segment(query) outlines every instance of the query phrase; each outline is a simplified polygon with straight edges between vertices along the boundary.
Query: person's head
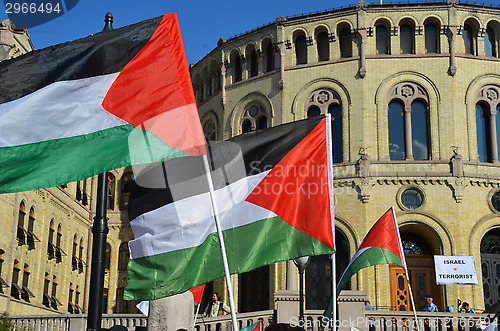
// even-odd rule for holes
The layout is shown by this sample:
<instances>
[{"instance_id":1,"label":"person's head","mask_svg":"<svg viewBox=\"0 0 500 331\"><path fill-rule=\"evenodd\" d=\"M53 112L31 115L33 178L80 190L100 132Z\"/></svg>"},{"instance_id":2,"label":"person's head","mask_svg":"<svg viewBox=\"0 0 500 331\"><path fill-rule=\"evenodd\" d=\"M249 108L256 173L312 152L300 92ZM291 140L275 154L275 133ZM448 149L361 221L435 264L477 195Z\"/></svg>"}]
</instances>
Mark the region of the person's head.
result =
<instances>
[{"instance_id":1,"label":"person's head","mask_svg":"<svg viewBox=\"0 0 500 331\"><path fill-rule=\"evenodd\" d=\"M433 301L433 297L429 296L426 298L427 303L430 305Z\"/></svg>"},{"instance_id":2,"label":"person's head","mask_svg":"<svg viewBox=\"0 0 500 331\"><path fill-rule=\"evenodd\" d=\"M367 305L371 305L370 301L368 300L365 301L365 307Z\"/></svg>"},{"instance_id":3,"label":"person's head","mask_svg":"<svg viewBox=\"0 0 500 331\"><path fill-rule=\"evenodd\" d=\"M212 296L213 302L217 302L220 301L220 297L219 293L215 292L214 294L213 292L213 298Z\"/></svg>"},{"instance_id":4,"label":"person's head","mask_svg":"<svg viewBox=\"0 0 500 331\"><path fill-rule=\"evenodd\" d=\"M464 310L466 310L470 309L469 303L467 302L463 302L463 305L462 306Z\"/></svg>"}]
</instances>

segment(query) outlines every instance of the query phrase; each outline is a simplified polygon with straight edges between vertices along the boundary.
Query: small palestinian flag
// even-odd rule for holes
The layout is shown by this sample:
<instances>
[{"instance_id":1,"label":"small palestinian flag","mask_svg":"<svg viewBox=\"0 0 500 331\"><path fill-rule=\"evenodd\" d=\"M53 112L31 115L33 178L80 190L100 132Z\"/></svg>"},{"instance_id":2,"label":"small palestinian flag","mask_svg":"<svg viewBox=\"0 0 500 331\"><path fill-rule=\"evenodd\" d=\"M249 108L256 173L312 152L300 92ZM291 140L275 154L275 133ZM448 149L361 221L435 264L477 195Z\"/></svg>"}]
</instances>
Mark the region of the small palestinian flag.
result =
<instances>
[{"instance_id":1,"label":"small palestinian flag","mask_svg":"<svg viewBox=\"0 0 500 331\"><path fill-rule=\"evenodd\" d=\"M202 300L205 287L205 284L204 284L191 289L190 290L193 295L194 302L196 305L200 305Z\"/></svg>"},{"instance_id":2,"label":"small palestinian flag","mask_svg":"<svg viewBox=\"0 0 500 331\"><path fill-rule=\"evenodd\" d=\"M239 330L242 331L262 331L262 322L260 321L257 322L252 324L241 329Z\"/></svg>"},{"instance_id":3,"label":"small palestinian flag","mask_svg":"<svg viewBox=\"0 0 500 331\"><path fill-rule=\"evenodd\" d=\"M383 264L392 264L400 266L406 269L406 265L405 258L395 214L393 206L372 226L372 227L357 250L343 274L337 286L337 290L336 295L338 296L343 288L349 281L353 275L363 268ZM332 312L332 300L329 306L323 316L329 316Z\"/></svg>"},{"instance_id":4,"label":"small palestinian flag","mask_svg":"<svg viewBox=\"0 0 500 331\"><path fill-rule=\"evenodd\" d=\"M215 196L225 243L230 274L239 274L280 261L285 261L307 255L330 254L334 252L334 231L332 169L330 141L330 120L326 117L318 117L238 136L228 141L212 144L208 149L215 191ZM125 295L128 300L152 300L175 294L224 276L220 248L208 192L207 181L201 157L185 157L166 161L138 177L128 188L131 193L128 210L135 239L129 242L131 257L129 264L129 279Z\"/></svg>"},{"instance_id":5,"label":"small palestinian flag","mask_svg":"<svg viewBox=\"0 0 500 331\"><path fill-rule=\"evenodd\" d=\"M169 14L120 29L99 33L86 38L28 53L17 58L0 62L0 163L0 193L22 191L55 186L82 179L110 170L134 164L150 163L184 155L201 155L206 153L179 26L176 14Z\"/></svg>"}]
</instances>

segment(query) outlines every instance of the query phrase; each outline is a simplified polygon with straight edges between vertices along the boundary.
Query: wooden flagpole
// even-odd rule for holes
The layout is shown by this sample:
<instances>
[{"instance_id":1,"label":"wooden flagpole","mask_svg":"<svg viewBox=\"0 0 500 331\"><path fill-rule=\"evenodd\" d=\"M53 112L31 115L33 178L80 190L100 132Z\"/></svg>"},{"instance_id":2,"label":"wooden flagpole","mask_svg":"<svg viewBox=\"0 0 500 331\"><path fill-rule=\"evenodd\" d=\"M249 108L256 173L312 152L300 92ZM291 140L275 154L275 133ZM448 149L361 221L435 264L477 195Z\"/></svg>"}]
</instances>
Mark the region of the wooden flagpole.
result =
<instances>
[{"instance_id":1,"label":"wooden flagpole","mask_svg":"<svg viewBox=\"0 0 500 331\"><path fill-rule=\"evenodd\" d=\"M212 211L216 225L220 246L227 288L231 312L232 325L233 331L237 331L239 330L236 317L236 312L233 295L231 282L229 269L227 259L226 251L219 219L218 211L215 199L213 182L212 180L210 168L207 155L205 154L203 158L204 165L207 177L207 181L209 188L209 193L212 209Z\"/></svg>"}]
</instances>

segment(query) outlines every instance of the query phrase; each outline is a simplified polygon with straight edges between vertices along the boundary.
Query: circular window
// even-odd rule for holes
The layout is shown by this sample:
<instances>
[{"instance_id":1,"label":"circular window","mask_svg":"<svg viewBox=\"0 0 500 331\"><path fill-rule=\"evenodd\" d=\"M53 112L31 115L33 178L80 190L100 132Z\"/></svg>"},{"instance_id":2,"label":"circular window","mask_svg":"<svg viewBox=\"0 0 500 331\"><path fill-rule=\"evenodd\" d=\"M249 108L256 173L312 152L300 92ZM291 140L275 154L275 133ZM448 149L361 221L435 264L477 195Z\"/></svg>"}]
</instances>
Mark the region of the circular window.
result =
<instances>
[{"instance_id":1,"label":"circular window","mask_svg":"<svg viewBox=\"0 0 500 331\"><path fill-rule=\"evenodd\" d=\"M417 190L412 188L413 189L408 189L403 192L401 196L401 203L408 209L416 209L420 207L422 205L423 201L423 197L420 191Z\"/></svg>"},{"instance_id":2,"label":"circular window","mask_svg":"<svg viewBox=\"0 0 500 331\"><path fill-rule=\"evenodd\" d=\"M498 212L500 212L500 191L498 191L494 193L491 198L491 202L494 209Z\"/></svg>"}]
</instances>

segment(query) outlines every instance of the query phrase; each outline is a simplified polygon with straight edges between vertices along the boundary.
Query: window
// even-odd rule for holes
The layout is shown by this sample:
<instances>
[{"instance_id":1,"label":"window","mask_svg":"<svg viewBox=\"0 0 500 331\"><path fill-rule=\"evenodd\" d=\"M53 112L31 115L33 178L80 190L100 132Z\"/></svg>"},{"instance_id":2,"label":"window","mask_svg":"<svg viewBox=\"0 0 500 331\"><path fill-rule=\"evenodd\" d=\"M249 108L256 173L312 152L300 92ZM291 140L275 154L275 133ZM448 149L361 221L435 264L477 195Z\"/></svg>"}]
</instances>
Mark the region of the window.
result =
<instances>
[{"instance_id":1,"label":"window","mask_svg":"<svg viewBox=\"0 0 500 331\"><path fill-rule=\"evenodd\" d=\"M126 314L137 313L137 310L135 306L135 302L133 301L128 301L124 300L123 295L124 297L124 287L119 287L121 288L117 288L116 295L116 304L114 313L121 314Z\"/></svg>"},{"instance_id":2,"label":"window","mask_svg":"<svg viewBox=\"0 0 500 331\"><path fill-rule=\"evenodd\" d=\"M265 111L262 106L258 103L255 102L250 104L245 108L241 121L241 129L242 133L247 133L253 131L267 128L267 116Z\"/></svg>"},{"instance_id":3,"label":"window","mask_svg":"<svg viewBox=\"0 0 500 331\"><path fill-rule=\"evenodd\" d=\"M400 83L391 90L388 108L389 149L389 155L391 160L430 160L429 125L428 96L424 89L418 85L413 83Z\"/></svg>"},{"instance_id":4,"label":"window","mask_svg":"<svg viewBox=\"0 0 500 331\"><path fill-rule=\"evenodd\" d=\"M232 67L233 77L233 84L242 80L242 63L239 52L235 50L231 52L230 59L230 63Z\"/></svg>"},{"instance_id":5,"label":"window","mask_svg":"<svg viewBox=\"0 0 500 331\"><path fill-rule=\"evenodd\" d=\"M108 290L107 288L103 288L103 303L102 312L103 314L107 314L108 308Z\"/></svg>"},{"instance_id":6,"label":"window","mask_svg":"<svg viewBox=\"0 0 500 331\"><path fill-rule=\"evenodd\" d=\"M129 260L129 255L128 242L124 242L126 243L122 243L119 247L119 251L118 270L121 271L126 271Z\"/></svg>"},{"instance_id":7,"label":"window","mask_svg":"<svg viewBox=\"0 0 500 331\"><path fill-rule=\"evenodd\" d=\"M499 57L498 47L499 45L499 39L500 23L496 21L492 21L487 24L486 33L484 37L485 45L485 55L488 56L495 57Z\"/></svg>"},{"instance_id":8,"label":"window","mask_svg":"<svg viewBox=\"0 0 500 331\"><path fill-rule=\"evenodd\" d=\"M107 208L108 210L112 210L114 209L115 199L115 194L116 182L115 177L112 173L108 172L107 176L108 180L107 189Z\"/></svg>"},{"instance_id":9,"label":"window","mask_svg":"<svg viewBox=\"0 0 500 331\"><path fill-rule=\"evenodd\" d=\"M263 42L263 46L262 46L265 56L265 68L266 72L269 72L275 70L275 56L274 58L275 50L272 41L269 39L265 39Z\"/></svg>"},{"instance_id":10,"label":"window","mask_svg":"<svg viewBox=\"0 0 500 331\"><path fill-rule=\"evenodd\" d=\"M427 54L439 53L439 25L431 21L424 23L425 50Z\"/></svg>"},{"instance_id":11,"label":"window","mask_svg":"<svg viewBox=\"0 0 500 331\"><path fill-rule=\"evenodd\" d=\"M24 202L21 202L19 209L18 217L18 221L17 234L18 245L23 245L25 242L26 236L26 232L24 228L25 210L25 206Z\"/></svg>"},{"instance_id":12,"label":"window","mask_svg":"<svg viewBox=\"0 0 500 331\"><path fill-rule=\"evenodd\" d=\"M56 262L58 263L62 261L62 257L63 255L66 256L66 254L61 247L62 234L61 230L62 228L61 224L59 224L57 230L57 235L55 248Z\"/></svg>"},{"instance_id":13,"label":"window","mask_svg":"<svg viewBox=\"0 0 500 331\"><path fill-rule=\"evenodd\" d=\"M73 271L78 269L78 259L77 252L78 246L77 239L77 235L75 234L73 239L72 250L72 269Z\"/></svg>"},{"instance_id":14,"label":"window","mask_svg":"<svg viewBox=\"0 0 500 331\"><path fill-rule=\"evenodd\" d=\"M109 243L106 243L105 260L105 271L109 272L110 268L111 249L111 247Z\"/></svg>"},{"instance_id":15,"label":"window","mask_svg":"<svg viewBox=\"0 0 500 331\"><path fill-rule=\"evenodd\" d=\"M47 252L48 258L51 259L55 257L56 247L53 242L54 238L54 231L55 233L54 226L54 221L53 218L50 222L49 229L48 241Z\"/></svg>"},{"instance_id":16,"label":"window","mask_svg":"<svg viewBox=\"0 0 500 331\"><path fill-rule=\"evenodd\" d=\"M35 297L33 293L30 291L29 286L29 277L30 273L29 272L29 268L27 264L24 264L23 278L22 283L22 291L21 298L25 301L30 302L30 297Z\"/></svg>"},{"instance_id":17,"label":"window","mask_svg":"<svg viewBox=\"0 0 500 331\"><path fill-rule=\"evenodd\" d=\"M333 158L333 163L339 163L343 162L343 141L342 114L341 99L335 92L329 89L320 89L313 92L309 97L305 105L305 110L308 117L318 116L322 114L330 113L331 115Z\"/></svg>"},{"instance_id":18,"label":"window","mask_svg":"<svg viewBox=\"0 0 500 331\"><path fill-rule=\"evenodd\" d=\"M50 286L49 274L47 273L45 273L44 285L43 290L43 298L42 302L46 307L50 308L51 300L51 298L49 294L49 284Z\"/></svg>"},{"instance_id":19,"label":"window","mask_svg":"<svg viewBox=\"0 0 500 331\"><path fill-rule=\"evenodd\" d=\"M321 32L317 33L316 39L318 56L318 61L328 61L330 56L329 45L329 41L328 32L326 31L319 31Z\"/></svg>"},{"instance_id":20,"label":"window","mask_svg":"<svg viewBox=\"0 0 500 331\"><path fill-rule=\"evenodd\" d=\"M491 198L491 202L494 209L498 212L500 212L500 192L498 191L494 193Z\"/></svg>"},{"instance_id":21,"label":"window","mask_svg":"<svg viewBox=\"0 0 500 331\"><path fill-rule=\"evenodd\" d=\"M406 20L401 22L400 29L400 52L403 54L414 54L414 23L408 20Z\"/></svg>"},{"instance_id":22,"label":"window","mask_svg":"<svg viewBox=\"0 0 500 331\"><path fill-rule=\"evenodd\" d=\"M133 180L133 173L129 171L128 171L123 174L121 178L120 203L120 210L125 211L123 210L127 210L130 196L130 192L126 192L125 189L126 185Z\"/></svg>"},{"instance_id":23,"label":"window","mask_svg":"<svg viewBox=\"0 0 500 331\"><path fill-rule=\"evenodd\" d=\"M4 287L8 287L9 286L8 284L1 275L3 263L4 262L3 255L6 252L2 249L0 249L0 293L5 293L4 291Z\"/></svg>"},{"instance_id":24,"label":"window","mask_svg":"<svg viewBox=\"0 0 500 331\"><path fill-rule=\"evenodd\" d=\"M248 45L246 51L246 56L247 54L249 69L248 67L249 73L249 77L254 77L258 75L258 57L254 45Z\"/></svg>"},{"instance_id":25,"label":"window","mask_svg":"<svg viewBox=\"0 0 500 331\"><path fill-rule=\"evenodd\" d=\"M500 87L493 85L487 85L481 89L478 95L476 103L476 130L477 144L478 160L481 162L497 162L500 152L499 143L498 145L500 130Z\"/></svg>"},{"instance_id":26,"label":"window","mask_svg":"<svg viewBox=\"0 0 500 331\"><path fill-rule=\"evenodd\" d=\"M79 311L74 313L81 313L85 312L83 310L79 305L80 292L79 287L77 284L76 288L75 301L75 306L78 310Z\"/></svg>"},{"instance_id":27,"label":"window","mask_svg":"<svg viewBox=\"0 0 500 331\"><path fill-rule=\"evenodd\" d=\"M305 34L301 31L296 31L294 34L294 42L296 59L296 63L297 65L302 64L307 64L307 42Z\"/></svg>"},{"instance_id":28,"label":"window","mask_svg":"<svg viewBox=\"0 0 500 331\"><path fill-rule=\"evenodd\" d=\"M51 307L56 310L58 306L62 306L62 304L57 298L57 287L58 285L56 276L53 276L52 287L51 303Z\"/></svg>"},{"instance_id":29,"label":"window","mask_svg":"<svg viewBox=\"0 0 500 331\"><path fill-rule=\"evenodd\" d=\"M352 36L350 27L346 25L341 25L338 30L339 41L340 51L340 57L343 58L352 57Z\"/></svg>"},{"instance_id":30,"label":"window","mask_svg":"<svg viewBox=\"0 0 500 331\"><path fill-rule=\"evenodd\" d=\"M38 238L34 233L34 221L35 223L34 209L32 206L30 209L28 221L28 227L26 232L27 240L28 247L30 250L35 248L35 241L40 242Z\"/></svg>"},{"instance_id":31,"label":"window","mask_svg":"<svg viewBox=\"0 0 500 331\"><path fill-rule=\"evenodd\" d=\"M385 22L381 23L383 22L377 24L375 28L376 46L376 50L377 54L390 54L390 46L389 42L390 38L389 33L389 29Z\"/></svg>"},{"instance_id":32,"label":"window","mask_svg":"<svg viewBox=\"0 0 500 331\"><path fill-rule=\"evenodd\" d=\"M73 296L74 292L73 285L71 282L69 287L68 302L68 307L67 309L69 313L74 314L77 310L72 301L73 301Z\"/></svg>"},{"instance_id":33,"label":"window","mask_svg":"<svg viewBox=\"0 0 500 331\"><path fill-rule=\"evenodd\" d=\"M462 39L462 49L464 54L477 55L477 47L478 25L477 21L468 18L465 22L461 31Z\"/></svg>"},{"instance_id":34,"label":"window","mask_svg":"<svg viewBox=\"0 0 500 331\"><path fill-rule=\"evenodd\" d=\"M78 265L79 273L83 273L84 269L85 262L83 260L83 238L81 238L79 246Z\"/></svg>"},{"instance_id":35,"label":"window","mask_svg":"<svg viewBox=\"0 0 500 331\"><path fill-rule=\"evenodd\" d=\"M423 201L423 197L421 192L417 190L412 188L413 189L408 189L403 192L401 196L401 202L406 208L411 209L416 209L420 207L422 205Z\"/></svg>"},{"instance_id":36,"label":"window","mask_svg":"<svg viewBox=\"0 0 500 331\"><path fill-rule=\"evenodd\" d=\"M23 293L22 288L18 285L20 269L19 268L19 262L18 260L14 260L14 264L12 277L11 292L11 296L17 299L20 299L21 294Z\"/></svg>"},{"instance_id":37,"label":"window","mask_svg":"<svg viewBox=\"0 0 500 331\"><path fill-rule=\"evenodd\" d=\"M203 129L204 134L206 142L215 141L216 139L216 127L214 122L210 120L204 124Z\"/></svg>"}]
</instances>

